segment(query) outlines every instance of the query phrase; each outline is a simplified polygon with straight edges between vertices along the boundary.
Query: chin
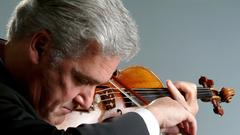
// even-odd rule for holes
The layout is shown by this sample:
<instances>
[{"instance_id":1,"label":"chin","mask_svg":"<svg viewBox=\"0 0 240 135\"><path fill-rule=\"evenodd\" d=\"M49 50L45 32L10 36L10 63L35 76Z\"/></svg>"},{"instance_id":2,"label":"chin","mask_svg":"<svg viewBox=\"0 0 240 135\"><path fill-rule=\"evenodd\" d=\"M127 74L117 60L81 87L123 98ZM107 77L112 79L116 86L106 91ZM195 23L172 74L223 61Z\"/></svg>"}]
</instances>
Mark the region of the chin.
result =
<instances>
[{"instance_id":1,"label":"chin","mask_svg":"<svg viewBox=\"0 0 240 135\"><path fill-rule=\"evenodd\" d=\"M65 115L61 114L61 115L58 114L57 116L55 113L55 116L53 112L52 114L49 115L46 119L47 122L52 125L58 125L62 123L63 123L63 122L65 119Z\"/></svg>"},{"instance_id":2,"label":"chin","mask_svg":"<svg viewBox=\"0 0 240 135\"><path fill-rule=\"evenodd\" d=\"M63 117L56 117L49 120L49 123L52 125L58 125L62 123L63 123L63 122L65 118L65 116L61 116Z\"/></svg>"}]
</instances>

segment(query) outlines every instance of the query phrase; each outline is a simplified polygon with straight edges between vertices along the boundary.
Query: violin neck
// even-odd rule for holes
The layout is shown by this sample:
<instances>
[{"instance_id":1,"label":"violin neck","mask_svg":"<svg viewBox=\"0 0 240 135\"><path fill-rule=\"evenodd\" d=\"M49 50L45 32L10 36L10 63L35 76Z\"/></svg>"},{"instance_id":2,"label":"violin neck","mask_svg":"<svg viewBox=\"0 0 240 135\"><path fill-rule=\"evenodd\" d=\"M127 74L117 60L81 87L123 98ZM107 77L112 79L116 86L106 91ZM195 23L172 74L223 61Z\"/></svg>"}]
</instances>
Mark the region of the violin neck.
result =
<instances>
[{"instance_id":1,"label":"violin neck","mask_svg":"<svg viewBox=\"0 0 240 135\"><path fill-rule=\"evenodd\" d=\"M125 89L124 91L126 92L120 92L120 90L116 91L114 89L103 86L97 88L102 88L96 91L95 99L101 99L100 102L98 100L95 102L100 103L104 103L102 104L105 105L105 109L107 110L111 109L115 107L116 103L115 99L119 98L123 99L126 107L132 107L138 105L136 104L143 105L147 105L142 100L138 98L140 96L145 100L150 103L152 101L158 98L165 97L171 97L171 95L168 90L167 88L132 88L131 90ZM205 102L211 101L211 99L213 95L212 90L209 88L198 87L197 90L197 98L200 99ZM138 95L137 97L134 93L131 93L131 91L135 91Z\"/></svg>"},{"instance_id":2,"label":"violin neck","mask_svg":"<svg viewBox=\"0 0 240 135\"><path fill-rule=\"evenodd\" d=\"M163 97L170 97L171 95L167 89L168 88L133 88L135 89L131 89L133 90L144 98L148 101L150 102L158 98ZM197 98L202 100L203 101L209 101L213 95L212 94L211 90L208 88L198 87L197 90ZM140 100L135 97L134 99L140 102L141 102Z\"/></svg>"}]
</instances>

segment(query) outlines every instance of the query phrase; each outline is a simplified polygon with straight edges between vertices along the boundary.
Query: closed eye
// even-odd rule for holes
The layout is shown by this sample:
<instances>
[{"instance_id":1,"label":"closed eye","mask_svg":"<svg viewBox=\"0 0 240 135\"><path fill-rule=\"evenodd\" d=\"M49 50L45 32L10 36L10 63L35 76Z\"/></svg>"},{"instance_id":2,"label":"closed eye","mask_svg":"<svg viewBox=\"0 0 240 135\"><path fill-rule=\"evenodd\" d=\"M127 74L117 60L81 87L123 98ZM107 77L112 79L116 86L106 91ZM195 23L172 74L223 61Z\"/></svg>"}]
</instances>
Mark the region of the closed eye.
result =
<instances>
[{"instance_id":1,"label":"closed eye","mask_svg":"<svg viewBox=\"0 0 240 135\"><path fill-rule=\"evenodd\" d=\"M73 80L74 80L76 84L81 85L79 84L84 85L99 85L100 83L100 82L88 76L74 70L72 70L72 74Z\"/></svg>"}]
</instances>

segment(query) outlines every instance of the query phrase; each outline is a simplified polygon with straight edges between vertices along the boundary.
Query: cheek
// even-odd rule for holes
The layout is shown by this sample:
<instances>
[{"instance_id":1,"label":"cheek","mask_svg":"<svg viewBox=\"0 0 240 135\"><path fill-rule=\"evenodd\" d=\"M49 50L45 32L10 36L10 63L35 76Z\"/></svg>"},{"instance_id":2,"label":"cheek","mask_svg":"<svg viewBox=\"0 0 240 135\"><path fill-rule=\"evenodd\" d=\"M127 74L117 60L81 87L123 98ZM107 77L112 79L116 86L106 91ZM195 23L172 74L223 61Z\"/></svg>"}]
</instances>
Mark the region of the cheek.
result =
<instances>
[{"instance_id":1,"label":"cheek","mask_svg":"<svg viewBox=\"0 0 240 135\"><path fill-rule=\"evenodd\" d=\"M52 74L49 74L48 78L45 78L45 94L47 98L46 100L50 102L48 103L52 105L51 106L58 104L60 104L64 101L64 97L68 91L67 90L66 82L65 84L63 78L59 76L56 72L52 72Z\"/></svg>"},{"instance_id":2,"label":"cheek","mask_svg":"<svg viewBox=\"0 0 240 135\"><path fill-rule=\"evenodd\" d=\"M45 94L43 95L47 95L42 97L46 97L42 99L46 101L42 101L45 102L46 102L49 109L50 108L55 108L55 106L59 106L57 105L61 104L62 101L61 100L63 96L63 95L60 89L47 89Z\"/></svg>"},{"instance_id":3,"label":"cheek","mask_svg":"<svg viewBox=\"0 0 240 135\"><path fill-rule=\"evenodd\" d=\"M44 87L41 94L41 101L43 104L42 108L43 106L44 108L44 104L47 110L51 111L64 102L64 98L63 98L65 94L64 89L60 87L57 83L54 82L56 81L46 80L47 82L44 83Z\"/></svg>"},{"instance_id":4,"label":"cheek","mask_svg":"<svg viewBox=\"0 0 240 135\"><path fill-rule=\"evenodd\" d=\"M37 104L40 115L44 118L47 118L51 112L53 112L61 105L63 101L62 100L62 95L63 97L62 91L58 88L60 87L54 87L56 86L52 84L46 83L47 80L41 82L45 82L41 89L39 93L40 97L39 95L40 101L37 103L39 103L38 106Z\"/></svg>"},{"instance_id":5,"label":"cheek","mask_svg":"<svg viewBox=\"0 0 240 135\"><path fill-rule=\"evenodd\" d=\"M62 97L63 101L72 101L73 99L74 98L81 93L84 89L84 87L82 86L78 87L70 87L64 90L63 90L61 94L62 94Z\"/></svg>"}]
</instances>

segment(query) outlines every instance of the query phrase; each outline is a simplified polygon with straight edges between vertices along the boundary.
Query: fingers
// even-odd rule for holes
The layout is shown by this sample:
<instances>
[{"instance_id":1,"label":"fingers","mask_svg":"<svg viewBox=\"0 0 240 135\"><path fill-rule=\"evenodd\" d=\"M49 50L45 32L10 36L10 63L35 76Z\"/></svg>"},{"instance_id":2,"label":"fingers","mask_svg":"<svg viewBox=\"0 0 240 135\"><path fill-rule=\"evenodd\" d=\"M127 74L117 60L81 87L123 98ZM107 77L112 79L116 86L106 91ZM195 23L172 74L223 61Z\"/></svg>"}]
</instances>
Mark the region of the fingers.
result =
<instances>
[{"instance_id":1,"label":"fingers","mask_svg":"<svg viewBox=\"0 0 240 135\"><path fill-rule=\"evenodd\" d=\"M196 135L197 128L197 124L196 120L194 116L198 110L198 106L196 96L196 86L192 84L185 82L177 82L174 84L169 80L168 79L166 83L170 93L171 93L172 98L178 102L180 104L186 109L187 119L180 124L181 130L182 128L185 133L189 133L192 135ZM183 95L181 92L185 93L184 94L184 96ZM185 95L187 97L184 97Z\"/></svg>"},{"instance_id":2,"label":"fingers","mask_svg":"<svg viewBox=\"0 0 240 135\"><path fill-rule=\"evenodd\" d=\"M197 123L195 118L190 112L186 111L186 118L181 122L183 123L178 124L178 126L169 127L163 128L162 127L161 132L165 133L167 135L175 135L179 133L182 133L184 135L196 135L197 133Z\"/></svg>"},{"instance_id":3,"label":"fingers","mask_svg":"<svg viewBox=\"0 0 240 135\"><path fill-rule=\"evenodd\" d=\"M178 127L176 126L172 127L166 128L161 129L162 134L163 133L167 133L168 135L172 134L176 134L180 133L180 131Z\"/></svg>"},{"instance_id":4,"label":"fingers","mask_svg":"<svg viewBox=\"0 0 240 135\"><path fill-rule=\"evenodd\" d=\"M196 120L193 114L184 108L184 106L177 101L169 97L162 97L164 98L159 98L155 100L150 104L146 106L146 110L147 109L155 116L159 123L160 128L165 130L166 132L168 131L172 133L176 132L180 132L175 128L170 129L170 127L176 126L180 123L183 123L181 127L181 129L188 134L195 135L196 135Z\"/></svg>"},{"instance_id":5,"label":"fingers","mask_svg":"<svg viewBox=\"0 0 240 135\"><path fill-rule=\"evenodd\" d=\"M183 95L184 101L188 104L186 108L195 115L196 115L197 111L198 113L199 107L197 101L197 88L195 84L188 82L184 82L180 81L174 82L174 84L169 80L167 80L167 86L169 87L169 91L171 92L173 98L179 102L180 101L182 105L186 106L185 105L185 103L183 103L183 101L182 96L180 99L178 94L181 93L179 94Z\"/></svg>"},{"instance_id":6,"label":"fingers","mask_svg":"<svg viewBox=\"0 0 240 135\"><path fill-rule=\"evenodd\" d=\"M170 93L171 93L172 98L174 99L182 105L186 110L191 111L191 110L188 105L184 97L180 92L174 85L172 82L173 81L167 80L166 83Z\"/></svg>"},{"instance_id":7,"label":"fingers","mask_svg":"<svg viewBox=\"0 0 240 135\"><path fill-rule=\"evenodd\" d=\"M196 84L195 84L188 82L187 82L178 81L174 83L175 87L180 91L182 92L180 93L184 93L184 95L186 102L187 102L191 109L192 114L196 115L199 109L197 98L197 88Z\"/></svg>"},{"instance_id":8,"label":"fingers","mask_svg":"<svg viewBox=\"0 0 240 135\"><path fill-rule=\"evenodd\" d=\"M167 80L166 84L171 95L171 99L170 97L160 98L156 100L147 106L145 108L152 112L159 122L160 127L162 131L169 132L174 134L175 132L179 132L179 129L185 133L187 133L184 135L196 135L197 127L197 123L193 113L192 112L193 108L195 108L196 104L195 105L196 99L196 95L193 93L196 93L195 86L187 83L185 82L178 82L175 84L171 83L173 82L169 80ZM190 95L186 98L184 96L186 95ZM175 126L179 125L180 129Z\"/></svg>"},{"instance_id":9,"label":"fingers","mask_svg":"<svg viewBox=\"0 0 240 135\"><path fill-rule=\"evenodd\" d=\"M186 99L190 99L191 100L196 99L197 93L197 88L195 84L187 82L177 81L178 82L174 82L174 86L180 91L184 93L186 95L184 95Z\"/></svg>"},{"instance_id":10,"label":"fingers","mask_svg":"<svg viewBox=\"0 0 240 135\"><path fill-rule=\"evenodd\" d=\"M193 116L190 112L189 115L189 116L187 120L186 119L187 125L188 127L186 129L184 128L187 132L188 133L190 133L190 135L196 135L197 133L197 123L195 118L194 115Z\"/></svg>"},{"instance_id":11,"label":"fingers","mask_svg":"<svg viewBox=\"0 0 240 135\"><path fill-rule=\"evenodd\" d=\"M195 118L193 114L192 116L192 114L188 112L188 116L189 115L186 120L185 119L182 123L178 124L179 132L177 133L182 133L184 135L196 135L197 133L197 123Z\"/></svg>"}]
</instances>

